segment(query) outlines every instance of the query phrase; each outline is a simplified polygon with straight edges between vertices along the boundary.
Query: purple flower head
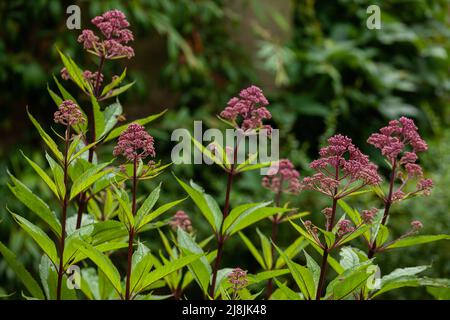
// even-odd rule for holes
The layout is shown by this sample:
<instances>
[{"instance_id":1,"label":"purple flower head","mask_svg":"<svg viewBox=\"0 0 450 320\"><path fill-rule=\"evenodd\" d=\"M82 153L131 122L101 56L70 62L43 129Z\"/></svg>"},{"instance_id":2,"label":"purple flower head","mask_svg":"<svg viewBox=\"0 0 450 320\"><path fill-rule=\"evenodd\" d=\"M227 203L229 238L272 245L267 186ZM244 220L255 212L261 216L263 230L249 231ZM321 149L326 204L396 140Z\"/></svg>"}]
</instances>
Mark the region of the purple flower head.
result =
<instances>
[{"instance_id":1,"label":"purple flower head","mask_svg":"<svg viewBox=\"0 0 450 320\"><path fill-rule=\"evenodd\" d=\"M69 74L67 69L64 66L60 71L61 78L64 80L69 80L70 78L70 74Z\"/></svg>"},{"instance_id":2,"label":"purple flower head","mask_svg":"<svg viewBox=\"0 0 450 320\"><path fill-rule=\"evenodd\" d=\"M380 129L378 133L372 134L367 141L380 150L390 163L394 171L396 171L395 177L401 181L401 185L393 194L392 201L400 201L406 196L403 190L409 179L416 178L420 180L417 184L415 193L421 192L425 195L429 195L432 187L432 180L423 178L423 170L421 166L416 163L418 159L417 153L426 151L428 148L426 142L419 136L418 129L413 120L402 116L399 120L391 120L388 125Z\"/></svg>"},{"instance_id":3,"label":"purple flower head","mask_svg":"<svg viewBox=\"0 0 450 320\"><path fill-rule=\"evenodd\" d=\"M178 230L176 229L180 228L185 231L190 232L192 231L192 224L190 218L184 211L180 210L176 212L176 213L171 219L169 223L173 230Z\"/></svg>"},{"instance_id":4,"label":"purple flower head","mask_svg":"<svg viewBox=\"0 0 450 320\"><path fill-rule=\"evenodd\" d=\"M371 135L368 140L368 143L373 145L381 151L384 156L392 163L396 160L399 155L404 151L404 157L402 158L402 162L415 162L417 159L417 154L414 158L415 153L426 151L428 147L425 141L420 136L417 128L413 120L402 116L399 120L393 120L389 122L388 126L381 128L379 132ZM405 150L409 146L412 150L410 151Z\"/></svg>"},{"instance_id":5,"label":"purple flower head","mask_svg":"<svg viewBox=\"0 0 450 320\"><path fill-rule=\"evenodd\" d=\"M423 228L423 226L422 222L418 221L419 220L415 220L411 222L411 228L415 231L417 231Z\"/></svg>"},{"instance_id":6,"label":"purple flower head","mask_svg":"<svg viewBox=\"0 0 450 320\"><path fill-rule=\"evenodd\" d=\"M134 56L134 51L132 47L125 45L129 42L135 40L132 31L128 29L130 25L124 13L118 10L110 10L92 19L91 22L98 28L102 35L102 39L96 35L92 30L87 29L83 30L81 35L79 36L78 41L83 44L84 48L91 51L99 56L103 56L108 59L119 58L125 57L130 58Z\"/></svg>"},{"instance_id":7,"label":"purple flower head","mask_svg":"<svg viewBox=\"0 0 450 320\"><path fill-rule=\"evenodd\" d=\"M85 118L79 107L71 100L64 100L59 106L58 110L54 114L54 123L60 123L67 126L73 126L85 122Z\"/></svg>"},{"instance_id":8,"label":"purple flower head","mask_svg":"<svg viewBox=\"0 0 450 320\"><path fill-rule=\"evenodd\" d=\"M255 86L251 86L240 91L239 97L235 97L229 100L227 106L220 114L221 117L232 122L239 128L245 131L256 129L267 129L269 134L273 128L267 125L263 126L263 120L272 118L271 114L266 107L269 104L261 89Z\"/></svg>"},{"instance_id":9,"label":"purple flower head","mask_svg":"<svg viewBox=\"0 0 450 320\"><path fill-rule=\"evenodd\" d=\"M238 268L233 269L230 274L229 272L228 278L228 282L232 285L234 291L238 291L246 287L248 283L247 271L245 271L238 267Z\"/></svg>"},{"instance_id":10,"label":"purple flower head","mask_svg":"<svg viewBox=\"0 0 450 320\"><path fill-rule=\"evenodd\" d=\"M287 159L281 159L277 165L277 169L276 173L272 173L269 169L268 175L264 176L262 180L262 185L266 188L271 190L276 193L281 192L297 194L301 190L301 185L299 180L300 176L299 172L295 168L291 161Z\"/></svg>"},{"instance_id":11,"label":"purple flower head","mask_svg":"<svg viewBox=\"0 0 450 320\"><path fill-rule=\"evenodd\" d=\"M338 227L337 231L337 235L340 237L341 237L347 234L351 233L356 230L355 229L349 220L344 219L339 222L338 221L337 227Z\"/></svg>"},{"instance_id":12,"label":"purple flower head","mask_svg":"<svg viewBox=\"0 0 450 320\"><path fill-rule=\"evenodd\" d=\"M378 209L376 208L372 208L369 210L363 210L361 213L362 221L363 219L364 223L369 224L373 223L373 221L378 211Z\"/></svg>"},{"instance_id":13,"label":"purple flower head","mask_svg":"<svg viewBox=\"0 0 450 320\"><path fill-rule=\"evenodd\" d=\"M352 142L348 137L338 134L328 139L328 145L320 150L320 158L311 162L310 167L317 172L312 176L304 178L302 182L303 189L315 190L333 197L337 196L341 198L368 185L375 185L379 183L381 179L377 171L377 166L369 161L368 156L363 154Z\"/></svg>"},{"instance_id":14,"label":"purple flower head","mask_svg":"<svg viewBox=\"0 0 450 320\"><path fill-rule=\"evenodd\" d=\"M144 127L136 123L131 123L126 130L121 133L119 138L118 143L114 149L113 154L116 156L122 155L131 161L143 159L148 156L155 157L154 138L146 132Z\"/></svg>"},{"instance_id":15,"label":"purple flower head","mask_svg":"<svg viewBox=\"0 0 450 320\"><path fill-rule=\"evenodd\" d=\"M83 70L83 75L84 79L91 83L92 86L94 87L96 83L98 75L98 71L94 72L89 71L91 70L85 70L84 72ZM104 79L104 75L101 73L100 72L99 83L102 83Z\"/></svg>"}]
</instances>

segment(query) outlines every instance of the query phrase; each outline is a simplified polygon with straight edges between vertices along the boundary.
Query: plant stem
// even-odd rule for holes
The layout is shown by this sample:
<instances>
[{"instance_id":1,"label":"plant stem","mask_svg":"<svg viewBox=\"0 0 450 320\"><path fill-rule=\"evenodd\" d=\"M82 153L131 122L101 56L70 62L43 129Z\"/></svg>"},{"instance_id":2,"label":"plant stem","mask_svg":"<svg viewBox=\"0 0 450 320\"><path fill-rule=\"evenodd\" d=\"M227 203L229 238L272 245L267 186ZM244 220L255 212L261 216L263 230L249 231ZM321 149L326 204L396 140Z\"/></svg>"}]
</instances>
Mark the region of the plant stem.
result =
<instances>
[{"instance_id":1,"label":"plant stem","mask_svg":"<svg viewBox=\"0 0 450 320\"><path fill-rule=\"evenodd\" d=\"M59 264L58 273L57 288L56 299L61 301L61 295L62 283L64 272L64 252L66 232L66 226L67 210L69 202L69 197L68 174L68 153L70 137L70 126L68 126L66 130L65 137L64 164L63 162L64 182L65 192L62 204L61 233L60 245L59 250Z\"/></svg>"},{"instance_id":2,"label":"plant stem","mask_svg":"<svg viewBox=\"0 0 450 320\"><path fill-rule=\"evenodd\" d=\"M272 262L272 266L269 266L271 271L273 268L273 266L275 262L275 245L278 233L278 225L280 221L279 218L279 214L275 214L272 221L271 238L272 242L271 247ZM280 184L280 188L276 194L275 199L275 206L278 207L280 206L280 203L282 192L283 179L281 179ZM271 277L268 281L267 286L267 291L266 298L269 299L273 292L273 280Z\"/></svg>"},{"instance_id":3,"label":"plant stem","mask_svg":"<svg viewBox=\"0 0 450 320\"><path fill-rule=\"evenodd\" d=\"M396 158L393 163L390 178L389 191L388 196L385 200L385 206L383 216L381 221L381 225L385 225L386 224L392 202L393 189L394 185L395 178L396 164ZM375 255L377 250L376 239L374 239L372 244L369 249L367 257L370 259Z\"/></svg>"},{"instance_id":4,"label":"plant stem","mask_svg":"<svg viewBox=\"0 0 450 320\"><path fill-rule=\"evenodd\" d=\"M320 300L322 293L325 280L326 273L328 262L327 262L330 249L329 249L327 244L325 241L321 266L321 270L320 274L319 281L316 293L316 300ZM332 212L330 220L330 223L329 223L326 231L331 232L334 224L335 216L337 205L337 199L333 198Z\"/></svg>"},{"instance_id":5,"label":"plant stem","mask_svg":"<svg viewBox=\"0 0 450 320\"><path fill-rule=\"evenodd\" d=\"M86 208L88 200L86 196L86 191L79 194L78 201L78 207L76 229L78 229L81 227L82 217L83 212ZM96 140L94 112L92 106L89 111L88 116L89 134L87 138L87 144L93 143ZM95 98L98 98L99 96L101 73L103 70L105 60L105 56L101 56L98 70L97 71L97 77L95 82L94 93ZM89 149L88 154L88 161L92 164L94 153L95 146Z\"/></svg>"},{"instance_id":6,"label":"plant stem","mask_svg":"<svg viewBox=\"0 0 450 320\"><path fill-rule=\"evenodd\" d=\"M217 250L217 254L213 269L211 285L210 290L210 296L214 301L214 296L217 277L217 273L219 269L223 253L223 248L226 240L223 234L223 227L224 221L229 214L230 202L230 197L232 186L233 181L235 166L237 159L238 141L234 149L233 162L227 176L227 185L225 201L222 220L220 228L217 235L218 245Z\"/></svg>"},{"instance_id":7,"label":"plant stem","mask_svg":"<svg viewBox=\"0 0 450 320\"><path fill-rule=\"evenodd\" d=\"M126 285L125 300L130 300L130 284L132 268L133 243L134 239L134 226L130 225L129 234L128 249L127 266ZM137 183L137 158L135 158L133 164L133 172L132 203L132 215L135 216L136 210L136 205Z\"/></svg>"},{"instance_id":8,"label":"plant stem","mask_svg":"<svg viewBox=\"0 0 450 320\"><path fill-rule=\"evenodd\" d=\"M323 290L328 262L328 256L330 250L325 240L325 244L323 249L323 253L319 281L316 292L316 300L320 300ZM334 190L331 216L328 224L327 225L326 231L330 232L333 230L335 217L336 213L338 199L336 195L338 194L338 186ZM338 164L339 162L339 158L337 155L336 157L335 176L335 180L339 181L339 168Z\"/></svg>"}]
</instances>

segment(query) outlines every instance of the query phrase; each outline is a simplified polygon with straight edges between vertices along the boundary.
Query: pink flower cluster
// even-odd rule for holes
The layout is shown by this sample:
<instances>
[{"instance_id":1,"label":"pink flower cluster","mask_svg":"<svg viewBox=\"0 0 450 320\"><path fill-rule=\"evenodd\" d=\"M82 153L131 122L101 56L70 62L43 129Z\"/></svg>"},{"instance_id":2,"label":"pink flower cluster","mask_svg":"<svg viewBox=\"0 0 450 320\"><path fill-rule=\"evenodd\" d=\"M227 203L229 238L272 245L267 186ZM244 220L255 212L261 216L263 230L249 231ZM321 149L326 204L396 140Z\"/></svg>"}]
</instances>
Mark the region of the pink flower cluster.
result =
<instances>
[{"instance_id":1,"label":"pink flower cluster","mask_svg":"<svg viewBox=\"0 0 450 320\"><path fill-rule=\"evenodd\" d=\"M176 212L176 213L171 219L169 223L173 230L178 230L176 229L180 228L185 231L190 232L192 231L192 224L190 218L184 211L180 210Z\"/></svg>"},{"instance_id":2,"label":"pink flower cluster","mask_svg":"<svg viewBox=\"0 0 450 320\"><path fill-rule=\"evenodd\" d=\"M291 161L287 159L281 159L278 163L276 168L271 168L266 176L263 177L262 182L263 187L271 190L276 193L281 192L297 194L301 188L301 184L299 180L300 176L299 172L295 168ZM271 172L272 169L276 170L276 172Z\"/></svg>"},{"instance_id":3,"label":"pink flower cluster","mask_svg":"<svg viewBox=\"0 0 450 320\"><path fill-rule=\"evenodd\" d=\"M332 197L337 196L341 198L368 185L375 185L381 182L381 178L378 174L376 165L369 161L368 156L363 154L352 142L348 137L339 134L328 138L328 146L322 148L319 153L321 157L310 164L310 167L317 172L311 177L304 178L301 186L305 189L315 190ZM353 187L355 182L360 182L359 186ZM341 190L337 189L343 184Z\"/></svg>"},{"instance_id":4,"label":"pink flower cluster","mask_svg":"<svg viewBox=\"0 0 450 320\"><path fill-rule=\"evenodd\" d=\"M104 13L100 16L95 17L91 21L101 32L104 39L100 39L91 29L84 29L78 39L78 42L82 43L85 49L107 59L113 59L126 57L130 58L134 56L134 51L132 47L124 45L134 40L133 33L128 28L130 25L124 13L118 10L111 10Z\"/></svg>"},{"instance_id":5,"label":"pink flower cluster","mask_svg":"<svg viewBox=\"0 0 450 320\"><path fill-rule=\"evenodd\" d=\"M338 237L342 237L347 234L351 233L355 231L355 229L350 221L346 219L344 219L337 223L337 231L336 233Z\"/></svg>"},{"instance_id":6,"label":"pink flower cluster","mask_svg":"<svg viewBox=\"0 0 450 320\"><path fill-rule=\"evenodd\" d=\"M236 126L245 131L264 128L268 130L268 134L270 135L272 128L268 125L263 126L263 119L271 119L271 114L266 107L269 103L261 89L255 86L251 86L240 91L239 97L234 97L230 99L226 107L220 114L221 117L232 122Z\"/></svg>"},{"instance_id":7,"label":"pink flower cluster","mask_svg":"<svg viewBox=\"0 0 450 320\"><path fill-rule=\"evenodd\" d=\"M232 286L234 291L237 291L242 289L246 287L248 283L247 271L245 271L238 267L238 268L233 269L229 275L228 276L228 280L229 282Z\"/></svg>"},{"instance_id":8,"label":"pink flower cluster","mask_svg":"<svg viewBox=\"0 0 450 320\"><path fill-rule=\"evenodd\" d=\"M116 156L122 155L131 161L143 159L148 156L155 157L154 138L146 132L144 127L136 123L131 123L126 130L121 133L117 144L112 153Z\"/></svg>"},{"instance_id":9,"label":"pink flower cluster","mask_svg":"<svg viewBox=\"0 0 450 320\"><path fill-rule=\"evenodd\" d=\"M73 126L85 122L85 118L83 114L77 105L71 100L64 100L59 106L58 110L54 114L54 123L60 123L67 126Z\"/></svg>"},{"instance_id":10,"label":"pink flower cluster","mask_svg":"<svg viewBox=\"0 0 450 320\"><path fill-rule=\"evenodd\" d=\"M362 220L367 224L371 224L373 221L378 211L378 209L376 208L372 208L369 210L362 210L361 215Z\"/></svg>"},{"instance_id":11,"label":"pink flower cluster","mask_svg":"<svg viewBox=\"0 0 450 320\"><path fill-rule=\"evenodd\" d=\"M415 193L420 192L426 195L430 194L433 184L432 179L424 179L422 167L416 163L418 159L417 153L425 151L428 149L426 142L419 136L418 129L413 120L402 116L399 120L391 120L388 125L380 129L378 133L373 134L368 138L368 143L381 150L382 155L386 157L391 164L394 170L398 170L396 174L396 178L400 179L402 183L400 187L393 193L392 201L398 201L404 198L405 194L402 190L410 178L418 178L419 182L417 183Z\"/></svg>"}]
</instances>

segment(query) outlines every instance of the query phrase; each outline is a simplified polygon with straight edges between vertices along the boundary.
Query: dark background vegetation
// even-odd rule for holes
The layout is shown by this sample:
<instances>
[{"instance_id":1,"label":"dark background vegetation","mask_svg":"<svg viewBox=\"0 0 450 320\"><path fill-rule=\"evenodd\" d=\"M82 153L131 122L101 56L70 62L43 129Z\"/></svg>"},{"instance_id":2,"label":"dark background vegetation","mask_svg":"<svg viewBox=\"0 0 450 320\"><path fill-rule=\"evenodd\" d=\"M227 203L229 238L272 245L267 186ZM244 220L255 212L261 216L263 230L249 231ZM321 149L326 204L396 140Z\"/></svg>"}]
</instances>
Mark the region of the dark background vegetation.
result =
<instances>
[{"instance_id":1,"label":"dark background vegetation","mask_svg":"<svg viewBox=\"0 0 450 320\"><path fill-rule=\"evenodd\" d=\"M220 127L215 116L240 89L252 84L260 86L269 98L274 124L281 132L281 156L291 159L303 176L309 173L308 162L316 156L318 149L327 137L337 132L348 135L385 170L384 165L375 150L365 143L367 137L391 119L404 115L414 118L430 146L430 151L421 158L426 174L434 179L436 187L430 197L414 199L394 208L390 224L395 235L408 231L410 220L417 219L424 223L423 233L448 233L450 222L449 172L450 154L450 56L449 0L342 0L330 1L308 0L190 0L93 1L15 0L0 2L0 240L7 244L31 270L37 270L39 251L11 220L6 206L26 216L27 211L15 201L7 189L7 169L24 178L27 185L49 199L51 195L23 163L19 150L31 155L37 161L43 163L39 139L26 117L25 106L49 127L55 107L46 90L47 84L52 86L51 74L57 75L62 65L57 55L56 46L71 55L82 66L93 65L76 40L80 30L66 30L66 6L77 3L82 9L82 27L90 27L90 18L106 10L117 8L126 12L136 39L134 46L137 57L106 70L106 74L118 73L125 65L129 70L127 78L137 83L121 100L128 120L169 109L163 119L151 124L149 130L157 140L158 157L170 162L170 134L175 127L193 129L193 120L203 120L205 127ZM377 258L385 274L398 267L433 264L428 276L450 277L450 247L448 243L440 242L381 255ZM201 166L173 166L172 170L185 179L194 178L222 203L224 198L225 177L217 168ZM270 199L274 196L261 188L258 173L242 175L232 195L232 204ZM232 268L237 264L253 273L257 267L251 256L238 241L230 241L224 263ZM310 211L313 222L322 220L320 210L328 204L314 194L305 192L296 197L284 198L300 209ZM20 291L12 271L0 259L0 292ZM181 190L169 172L157 179L163 181L164 199L173 199L181 197ZM366 29L367 6L377 4L381 6L382 30ZM207 235L208 227L191 203L184 202L201 239ZM424 289L403 289L384 297L397 298L432 298ZM358 210L381 204L372 196L366 196L351 202ZM283 225L280 240L285 246L298 235L289 226ZM156 235L149 235L146 243L156 249ZM250 230L245 233L256 240L256 231ZM267 221L258 227L268 231ZM111 148L105 147L100 152L111 153ZM145 185L150 191L156 182Z\"/></svg>"}]
</instances>

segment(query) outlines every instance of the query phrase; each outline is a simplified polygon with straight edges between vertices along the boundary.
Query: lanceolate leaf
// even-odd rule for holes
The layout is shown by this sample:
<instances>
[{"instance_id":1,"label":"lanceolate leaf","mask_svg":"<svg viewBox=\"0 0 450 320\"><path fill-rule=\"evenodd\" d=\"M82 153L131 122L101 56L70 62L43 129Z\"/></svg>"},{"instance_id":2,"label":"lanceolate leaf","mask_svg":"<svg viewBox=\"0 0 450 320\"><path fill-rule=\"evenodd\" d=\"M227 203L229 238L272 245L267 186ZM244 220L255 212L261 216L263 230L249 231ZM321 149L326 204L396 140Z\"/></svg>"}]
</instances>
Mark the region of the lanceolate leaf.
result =
<instances>
[{"instance_id":1,"label":"lanceolate leaf","mask_svg":"<svg viewBox=\"0 0 450 320\"><path fill-rule=\"evenodd\" d=\"M57 251L55 245L52 241L46 234L44 231L26 219L16 214L11 212L12 216L21 227L30 235L49 258L55 265L58 265L58 258Z\"/></svg>"},{"instance_id":2,"label":"lanceolate leaf","mask_svg":"<svg viewBox=\"0 0 450 320\"><path fill-rule=\"evenodd\" d=\"M46 144L59 161L63 161L63 156L61 152L59 150L57 145L54 141L42 128L35 118L27 111L29 117L31 121L38 131L41 137Z\"/></svg>"},{"instance_id":3,"label":"lanceolate leaf","mask_svg":"<svg viewBox=\"0 0 450 320\"><path fill-rule=\"evenodd\" d=\"M293 209L286 208L266 207L270 202L269 203L253 204L254 206L243 211L237 218L233 214L233 209L230 214L227 218L224 223L224 230L227 234L232 235L237 232L261 220L273 215L289 211ZM230 226L225 229L225 224L230 217L231 222L226 224ZM245 205L235 208L235 209L241 211L240 207L247 206ZM235 221L231 218L236 218Z\"/></svg>"},{"instance_id":4,"label":"lanceolate leaf","mask_svg":"<svg viewBox=\"0 0 450 320\"><path fill-rule=\"evenodd\" d=\"M26 206L41 218L51 229L59 238L61 234L61 225L56 216L49 207L42 199L37 196L20 181L10 174L11 180L13 181L13 185L8 185L12 193Z\"/></svg>"},{"instance_id":5,"label":"lanceolate leaf","mask_svg":"<svg viewBox=\"0 0 450 320\"><path fill-rule=\"evenodd\" d=\"M129 124L125 124L125 125L120 126L111 131L107 136L104 141L106 142L116 138L129 126ZM167 110L165 110L160 113L153 115L149 116L145 118L134 121L135 122L141 125L145 125L157 119L163 115Z\"/></svg>"},{"instance_id":6,"label":"lanceolate leaf","mask_svg":"<svg viewBox=\"0 0 450 320\"><path fill-rule=\"evenodd\" d=\"M95 128L95 135L96 139L94 140L98 140L104 131L105 129L105 120L104 115L100 108L100 106L97 100L94 95L91 95L91 102L93 111Z\"/></svg>"},{"instance_id":7,"label":"lanceolate leaf","mask_svg":"<svg viewBox=\"0 0 450 320\"><path fill-rule=\"evenodd\" d=\"M4 244L0 242L0 252L3 256L6 262L15 272L20 280L28 291L34 298L43 300L45 297L43 292L41 288L38 283L25 268L21 262L18 259L14 253L7 248Z\"/></svg>"},{"instance_id":8,"label":"lanceolate leaf","mask_svg":"<svg viewBox=\"0 0 450 320\"><path fill-rule=\"evenodd\" d=\"M105 275L120 296L122 290L121 287L121 282L120 275L118 271L109 258L91 245L87 243L79 241L80 246L79 250L81 250L88 258L92 260Z\"/></svg>"},{"instance_id":9,"label":"lanceolate leaf","mask_svg":"<svg viewBox=\"0 0 450 320\"><path fill-rule=\"evenodd\" d=\"M144 290L149 287L154 283L159 280L163 278L169 274L180 269L194 261L202 256L201 254L195 255L190 255L182 257L176 260L157 268L148 274L145 278L142 285L142 289Z\"/></svg>"},{"instance_id":10,"label":"lanceolate leaf","mask_svg":"<svg viewBox=\"0 0 450 320\"><path fill-rule=\"evenodd\" d=\"M109 169L103 170L109 163L105 163L103 164L97 165L91 168L86 171L74 181L71 190L70 195L70 199L72 199L78 195L79 193L84 191L92 185L97 181L109 173L113 171L113 168Z\"/></svg>"},{"instance_id":11,"label":"lanceolate leaf","mask_svg":"<svg viewBox=\"0 0 450 320\"><path fill-rule=\"evenodd\" d=\"M169 210L175 206L186 200L186 198L185 198L183 199L182 199L170 202L163 205L152 212L143 217L137 228L138 230L161 215Z\"/></svg>"},{"instance_id":12,"label":"lanceolate leaf","mask_svg":"<svg viewBox=\"0 0 450 320\"><path fill-rule=\"evenodd\" d=\"M257 249L249 239L241 232L239 232L239 235L250 251L256 260L260 265L263 269L268 269L263 258Z\"/></svg>"},{"instance_id":13,"label":"lanceolate leaf","mask_svg":"<svg viewBox=\"0 0 450 320\"><path fill-rule=\"evenodd\" d=\"M315 297L316 287L314 281L313 273L308 269L293 262L290 258L286 256L284 252L276 246L275 247L280 255L285 260L288 267L293 277L299 288L307 300L308 299L312 299Z\"/></svg>"},{"instance_id":14,"label":"lanceolate leaf","mask_svg":"<svg viewBox=\"0 0 450 320\"><path fill-rule=\"evenodd\" d=\"M177 241L180 248L185 254L198 254L202 255L200 258L193 261L188 265L189 270L193 275L196 281L206 295L208 288L212 271L209 263L207 259L204 255L204 252L198 244L192 238L192 237L180 228L178 228L177 233Z\"/></svg>"},{"instance_id":15,"label":"lanceolate leaf","mask_svg":"<svg viewBox=\"0 0 450 320\"><path fill-rule=\"evenodd\" d=\"M218 208L217 204L214 205L212 201L212 197L208 199L205 193L203 193L197 189L188 185L179 179L175 176L176 179L183 188L188 194L200 210L215 232L216 232L220 229L222 218L222 214Z\"/></svg>"},{"instance_id":16,"label":"lanceolate leaf","mask_svg":"<svg viewBox=\"0 0 450 320\"><path fill-rule=\"evenodd\" d=\"M440 240L448 240L450 239L450 235L440 234L442 235L424 235L410 236L393 242L385 247L385 249L392 249L396 248L405 247L421 244L432 242Z\"/></svg>"}]
</instances>

